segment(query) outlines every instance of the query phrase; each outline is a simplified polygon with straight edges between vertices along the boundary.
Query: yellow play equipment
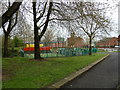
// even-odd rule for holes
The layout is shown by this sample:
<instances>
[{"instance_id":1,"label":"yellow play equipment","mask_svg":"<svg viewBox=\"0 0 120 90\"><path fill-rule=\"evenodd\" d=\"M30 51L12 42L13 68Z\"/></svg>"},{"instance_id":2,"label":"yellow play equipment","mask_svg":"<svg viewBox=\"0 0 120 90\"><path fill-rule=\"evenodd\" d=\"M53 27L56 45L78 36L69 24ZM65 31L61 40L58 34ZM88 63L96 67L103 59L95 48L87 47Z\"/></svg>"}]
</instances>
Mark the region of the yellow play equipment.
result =
<instances>
[{"instance_id":1,"label":"yellow play equipment","mask_svg":"<svg viewBox=\"0 0 120 90\"><path fill-rule=\"evenodd\" d=\"M26 44L26 47L34 47L34 44ZM43 44L39 44L40 47L43 47Z\"/></svg>"}]
</instances>

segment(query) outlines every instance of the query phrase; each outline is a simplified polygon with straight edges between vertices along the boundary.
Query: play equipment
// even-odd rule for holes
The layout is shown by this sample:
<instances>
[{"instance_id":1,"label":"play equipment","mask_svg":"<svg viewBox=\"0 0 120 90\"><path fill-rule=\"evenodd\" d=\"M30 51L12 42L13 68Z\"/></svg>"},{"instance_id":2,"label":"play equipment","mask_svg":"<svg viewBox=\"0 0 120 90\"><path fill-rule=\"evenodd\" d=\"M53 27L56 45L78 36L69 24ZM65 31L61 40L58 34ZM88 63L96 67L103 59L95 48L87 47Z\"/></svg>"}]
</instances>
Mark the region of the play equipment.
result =
<instances>
[{"instance_id":1,"label":"play equipment","mask_svg":"<svg viewBox=\"0 0 120 90\"><path fill-rule=\"evenodd\" d=\"M24 56L24 52L21 48L20 50L20 54L23 58Z\"/></svg>"},{"instance_id":2,"label":"play equipment","mask_svg":"<svg viewBox=\"0 0 120 90\"><path fill-rule=\"evenodd\" d=\"M49 47L41 47L38 49L42 52L40 53L46 53L50 52L51 48ZM23 51L26 53L33 53L34 51L34 47L27 47L22 49L24 50Z\"/></svg>"},{"instance_id":3,"label":"play equipment","mask_svg":"<svg viewBox=\"0 0 120 90\"><path fill-rule=\"evenodd\" d=\"M34 47L34 44L26 44L26 47ZM40 47L43 47L43 44L39 44Z\"/></svg>"},{"instance_id":4,"label":"play equipment","mask_svg":"<svg viewBox=\"0 0 120 90\"><path fill-rule=\"evenodd\" d=\"M38 45L40 45L40 48L39 48L41 56L45 58L52 57L62 57L77 56L88 55L89 53L89 48L85 48L75 47L65 47L65 45L62 45L66 43L62 42L61 43L55 42L42 42ZM26 56L26 54L30 54L28 55L32 54L34 57L33 53L34 55L34 48L35 50L34 45L33 43L28 43L24 49L23 47L23 50ZM96 53L97 52L97 48L92 48L92 53Z\"/></svg>"},{"instance_id":5,"label":"play equipment","mask_svg":"<svg viewBox=\"0 0 120 90\"><path fill-rule=\"evenodd\" d=\"M27 43L25 48L23 48L23 51L27 54L33 54L35 49L34 47L34 43L32 41L31 43ZM51 52L51 50L50 52L51 48L47 46L46 47L44 42L42 42L39 44L40 48L39 49L41 53L47 53Z\"/></svg>"}]
</instances>

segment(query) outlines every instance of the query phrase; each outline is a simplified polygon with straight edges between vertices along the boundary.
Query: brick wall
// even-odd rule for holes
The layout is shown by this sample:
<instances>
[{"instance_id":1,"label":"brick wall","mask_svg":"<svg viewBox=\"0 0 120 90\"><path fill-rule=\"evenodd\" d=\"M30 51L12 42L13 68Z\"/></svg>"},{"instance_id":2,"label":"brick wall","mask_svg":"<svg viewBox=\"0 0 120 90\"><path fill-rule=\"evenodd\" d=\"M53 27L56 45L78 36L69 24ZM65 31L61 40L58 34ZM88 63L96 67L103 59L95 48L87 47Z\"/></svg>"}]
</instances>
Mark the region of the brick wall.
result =
<instances>
[{"instance_id":1,"label":"brick wall","mask_svg":"<svg viewBox=\"0 0 120 90\"><path fill-rule=\"evenodd\" d=\"M76 38L69 38L67 39L68 43L68 46L73 47L82 47L86 44L84 44L84 40L83 39L79 37L74 37Z\"/></svg>"},{"instance_id":2,"label":"brick wall","mask_svg":"<svg viewBox=\"0 0 120 90\"><path fill-rule=\"evenodd\" d=\"M113 47L118 45L118 38L114 37L110 38L107 38L102 40L97 43L97 46L100 47Z\"/></svg>"}]
</instances>

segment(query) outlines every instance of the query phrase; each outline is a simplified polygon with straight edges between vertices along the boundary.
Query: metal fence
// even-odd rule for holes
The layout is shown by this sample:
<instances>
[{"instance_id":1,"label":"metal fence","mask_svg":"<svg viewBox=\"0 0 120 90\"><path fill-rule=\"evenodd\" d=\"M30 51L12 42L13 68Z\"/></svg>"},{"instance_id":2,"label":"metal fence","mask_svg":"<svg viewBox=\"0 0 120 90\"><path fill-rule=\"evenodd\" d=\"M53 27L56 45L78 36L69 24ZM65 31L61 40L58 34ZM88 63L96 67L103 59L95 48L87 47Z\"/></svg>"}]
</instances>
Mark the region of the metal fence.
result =
<instances>
[{"instance_id":1,"label":"metal fence","mask_svg":"<svg viewBox=\"0 0 120 90\"><path fill-rule=\"evenodd\" d=\"M87 48L52 48L49 50L40 50L41 54L40 52L41 57L45 58L58 57L66 57L75 56L79 56L88 55L89 53L89 49ZM24 54L25 57L34 58L34 51L25 51ZM92 53L96 53L97 52L97 48L92 48ZM22 51L21 53L23 53Z\"/></svg>"}]
</instances>

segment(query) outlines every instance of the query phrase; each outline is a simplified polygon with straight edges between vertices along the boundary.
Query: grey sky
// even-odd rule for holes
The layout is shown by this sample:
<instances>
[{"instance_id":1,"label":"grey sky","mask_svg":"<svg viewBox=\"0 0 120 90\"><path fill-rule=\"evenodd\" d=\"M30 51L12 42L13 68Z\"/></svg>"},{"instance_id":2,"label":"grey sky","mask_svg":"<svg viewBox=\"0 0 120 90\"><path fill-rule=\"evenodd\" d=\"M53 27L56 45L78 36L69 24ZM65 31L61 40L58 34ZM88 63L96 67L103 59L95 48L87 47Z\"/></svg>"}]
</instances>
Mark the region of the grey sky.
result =
<instances>
[{"instance_id":1,"label":"grey sky","mask_svg":"<svg viewBox=\"0 0 120 90\"><path fill-rule=\"evenodd\" d=\"M118 36L118 8L112 8L112 9L108 9L108 11L107 11L107 16L111 19L111 21L114 22L112 23L113 28L116 32L112 32L110 34L111 37L115 37ZM110 4L110 6L115 6L116 4L118 4L118 0L99 0L99 2L106 2ZM77 1L78 2L78 1L93 1L93 2L98 2L98 0L53 0L53 1L63 1L64 2L70 1L73 2L73 1ZM32 14L30 14L27 16L27 19L29 23L32 24L32 18L33 18ZM69 35L67 34L67 31L64 31L63 34L61 36L63 36L64 37L67 38L67 35ZM15 0L10 0L11 2L14 2ZM29 2L33 0L25 0L25 1L29 1ZM63 30L62 30L62 27L61 30L59 32L61 32L62 33ZM4 2L7 2L8 0L4 0ZM39 1L43 1L43 0L39 0ZM0 33L2 33L1 31ZM120 1L120 0L119 0ZM33 29L33 28L32 28ZM60 29L60 28L59 29ZM67 34L67 35L66 34Z\"/></svg>"}]
</instances>

